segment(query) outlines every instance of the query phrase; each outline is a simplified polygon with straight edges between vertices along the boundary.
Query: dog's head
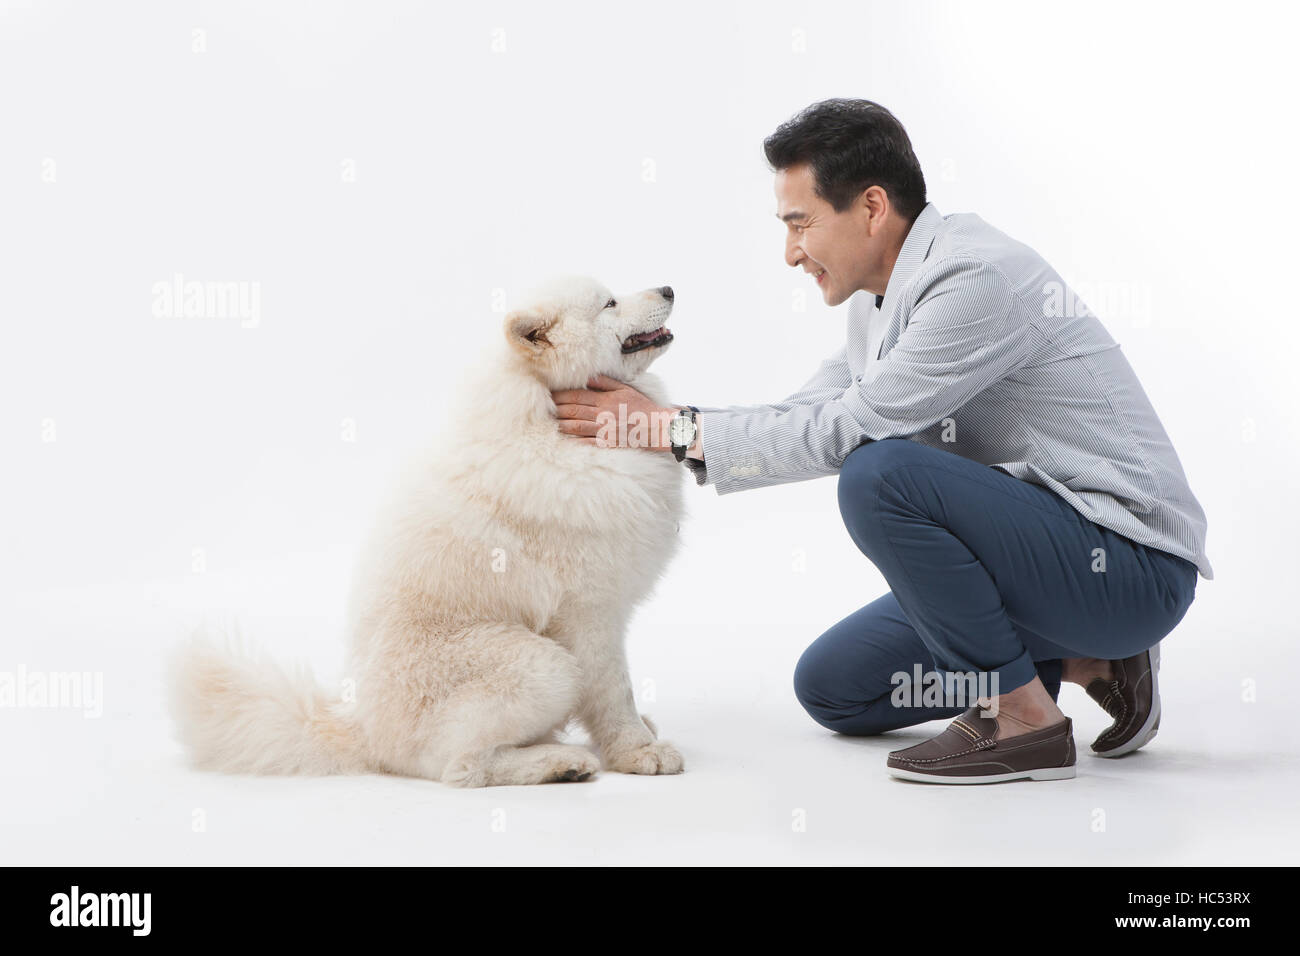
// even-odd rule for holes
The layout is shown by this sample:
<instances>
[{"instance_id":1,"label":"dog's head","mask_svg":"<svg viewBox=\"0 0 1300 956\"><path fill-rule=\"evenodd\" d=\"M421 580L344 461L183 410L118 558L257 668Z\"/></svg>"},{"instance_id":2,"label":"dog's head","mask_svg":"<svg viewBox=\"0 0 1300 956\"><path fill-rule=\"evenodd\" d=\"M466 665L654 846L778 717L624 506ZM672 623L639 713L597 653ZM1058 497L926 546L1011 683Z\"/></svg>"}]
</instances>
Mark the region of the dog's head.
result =
<instances>
[{"instance_id":1,"label":"dog's head","mask_svg":"<svg viewBox=\"0 0 1300 956\"><path fill-rule=\"evenodd\" d=\"M673 291L667 285L618 296L591 277L571 276L557 279L533 291L522 306L507 314L504 333L513 350L528 364L533 373L551 389L583 388L592 375L601 374L626 382L645 370L666 350L674 337L665 324L673 308Z\"/></svg>"}]
</instances>

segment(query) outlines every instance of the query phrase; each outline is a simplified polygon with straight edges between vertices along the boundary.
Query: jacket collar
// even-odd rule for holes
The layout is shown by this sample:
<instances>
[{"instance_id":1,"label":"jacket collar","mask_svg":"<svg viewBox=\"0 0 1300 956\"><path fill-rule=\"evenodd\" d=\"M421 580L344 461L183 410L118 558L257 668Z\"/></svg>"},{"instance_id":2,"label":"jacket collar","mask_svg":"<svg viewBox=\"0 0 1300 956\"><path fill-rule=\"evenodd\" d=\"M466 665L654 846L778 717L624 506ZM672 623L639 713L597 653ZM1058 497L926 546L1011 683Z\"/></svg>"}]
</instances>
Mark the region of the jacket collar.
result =
<instances>
[{"instance_id":1,"label":"jacket collar","mask_svg":"<svg viewBox=\"0 0 1300 956\"><path fill-rule=\"evenodd\" d=\"M928 253L934 237L944 219L934 203L927 203L910 228L891 272L880 309L886 316L892 315L903 289Z\"/></svg>"}]
</instances>

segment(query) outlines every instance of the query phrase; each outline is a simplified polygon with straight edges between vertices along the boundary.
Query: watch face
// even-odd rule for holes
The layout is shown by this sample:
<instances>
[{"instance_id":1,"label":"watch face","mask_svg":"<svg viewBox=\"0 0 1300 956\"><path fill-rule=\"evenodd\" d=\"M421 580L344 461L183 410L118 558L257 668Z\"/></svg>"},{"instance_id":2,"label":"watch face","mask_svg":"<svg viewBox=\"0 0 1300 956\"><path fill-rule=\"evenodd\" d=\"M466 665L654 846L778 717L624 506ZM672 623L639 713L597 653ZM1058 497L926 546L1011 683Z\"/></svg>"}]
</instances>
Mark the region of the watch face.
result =
<instances>
[{"instance_id":1,"label":"watch face","mask_svg":"<svg viewBox=\"0 0 1300 956\"><path fill-rule=\"evenodd\" d=\"M694 440L695 424L688 418L679 416L674 418L670 423L669 430L669 437L674 445L688 445Z\"/></svg>"}]
</instances>

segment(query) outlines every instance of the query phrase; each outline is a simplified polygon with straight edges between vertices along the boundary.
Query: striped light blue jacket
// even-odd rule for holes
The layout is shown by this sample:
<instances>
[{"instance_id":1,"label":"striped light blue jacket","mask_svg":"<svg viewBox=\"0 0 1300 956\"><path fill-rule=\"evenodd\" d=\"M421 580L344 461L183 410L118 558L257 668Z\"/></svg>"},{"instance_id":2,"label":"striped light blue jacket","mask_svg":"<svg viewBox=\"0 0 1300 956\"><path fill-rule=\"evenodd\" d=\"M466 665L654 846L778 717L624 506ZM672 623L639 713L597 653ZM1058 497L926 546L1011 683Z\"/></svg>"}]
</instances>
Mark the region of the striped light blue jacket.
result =
<instances>
[{"instance_id":1,"label":"striped light blue jacket","mask_svg":"<svg viewBox=\"0 0 1300 956\"><path fill-rule=\"evenodd\" d=\"M1186 558L1206 580L1214 576L1205 552L1206 516L1191 491L1176 452L1120 346L1040 255L971 214L944 215L930 202L911 226L882 297L859 291L849 301L846 343L795 393L775 404L721 407L700 406L703 462L686 458L700 485L711 484L722 494L836 474L849 453L867 440L904 437L999 469L1052 490L1090 520L1139 542Z\"/></svg>"}]
</instances>

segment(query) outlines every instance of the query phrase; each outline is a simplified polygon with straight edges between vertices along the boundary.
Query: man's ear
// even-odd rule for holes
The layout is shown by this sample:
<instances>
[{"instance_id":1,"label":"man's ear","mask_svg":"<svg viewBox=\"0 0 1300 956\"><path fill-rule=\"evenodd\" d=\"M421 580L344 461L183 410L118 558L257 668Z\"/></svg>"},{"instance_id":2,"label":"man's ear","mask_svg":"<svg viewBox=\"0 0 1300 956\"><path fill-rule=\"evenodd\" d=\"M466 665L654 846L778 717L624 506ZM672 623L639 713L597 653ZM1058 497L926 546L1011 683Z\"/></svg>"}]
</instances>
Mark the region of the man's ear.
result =
<instances>
[{"instance_id":1,"label":"man's ear","mask_svg":"<svg viewBox=\"0 0 1300 956\"><path fill-rule=\"evenodd\" d=\"M514 346L528 355L536 355L553 346L547 334L557 321L557 314L547 309L533 307L512 311L507 315L505 323L505 332L507 340Z\"/></svg>"}]
</instances>

